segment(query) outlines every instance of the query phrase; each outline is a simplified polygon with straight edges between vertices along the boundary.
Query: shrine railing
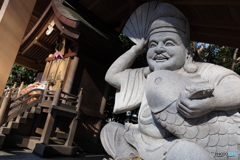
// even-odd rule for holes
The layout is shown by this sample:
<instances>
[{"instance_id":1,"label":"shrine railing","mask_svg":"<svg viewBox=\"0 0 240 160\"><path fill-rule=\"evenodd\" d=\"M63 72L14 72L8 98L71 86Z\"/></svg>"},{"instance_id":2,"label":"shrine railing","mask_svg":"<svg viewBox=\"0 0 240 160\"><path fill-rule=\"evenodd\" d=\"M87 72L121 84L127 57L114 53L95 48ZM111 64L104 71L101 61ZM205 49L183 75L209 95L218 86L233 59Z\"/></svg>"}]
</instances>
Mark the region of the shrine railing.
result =
<instances>
[{"instance_id":1,"label":"shrine railing","mask_svg":"<svg viewBox=\"0 0 240 160\"><path fill-rule=\"evenodd\" d=\"M21 114L27 110L41 102L42 100L44 90L42 89L32 89L32 90L22 95L17 98L13 99L11 95L11 89L6 96L2 98L2 101L0 111L0 126L14 118Z\"/></svg>"}]
</instances>

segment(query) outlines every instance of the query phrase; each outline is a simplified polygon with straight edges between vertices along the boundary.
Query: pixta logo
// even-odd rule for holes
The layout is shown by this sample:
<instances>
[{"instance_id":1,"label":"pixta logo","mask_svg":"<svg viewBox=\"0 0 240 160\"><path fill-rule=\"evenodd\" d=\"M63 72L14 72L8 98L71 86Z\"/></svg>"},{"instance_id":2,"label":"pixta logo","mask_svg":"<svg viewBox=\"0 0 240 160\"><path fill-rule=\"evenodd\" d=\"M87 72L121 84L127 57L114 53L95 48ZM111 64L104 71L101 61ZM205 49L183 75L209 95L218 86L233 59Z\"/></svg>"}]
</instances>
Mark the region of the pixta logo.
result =
<instances>
[{"instance_id":1,"label":"pixta logo","mask_svg":"<svg viewBox=\"0 0 240 160\"><path fill-rule=\"evenodd\" d=\"M213 157L225 157L225 156L229 157L238 156L238 153L236 152L210 152L210 155Z\"/></svg>"}]
</instances>

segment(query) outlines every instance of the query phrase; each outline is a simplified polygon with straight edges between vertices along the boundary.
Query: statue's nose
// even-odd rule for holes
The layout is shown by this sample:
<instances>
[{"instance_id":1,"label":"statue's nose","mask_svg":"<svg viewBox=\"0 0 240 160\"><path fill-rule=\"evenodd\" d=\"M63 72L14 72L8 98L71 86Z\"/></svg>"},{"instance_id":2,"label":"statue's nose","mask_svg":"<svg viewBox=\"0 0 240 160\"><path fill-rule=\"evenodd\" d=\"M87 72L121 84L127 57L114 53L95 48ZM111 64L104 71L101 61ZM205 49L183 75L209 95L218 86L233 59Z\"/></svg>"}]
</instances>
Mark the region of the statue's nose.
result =
<instances>
[{"instance_id":1,"label":"statue's nose","mask_svg":"<svg viewBox=\"0 0 240 160\"><path fill-rule=\"evenodd\" d=\"M159 54L163 53L164 51L165 53L165 49L162 47L161 43L160 45L159 43L155 49L155 52Z\"/></svg>"}]
</instances>

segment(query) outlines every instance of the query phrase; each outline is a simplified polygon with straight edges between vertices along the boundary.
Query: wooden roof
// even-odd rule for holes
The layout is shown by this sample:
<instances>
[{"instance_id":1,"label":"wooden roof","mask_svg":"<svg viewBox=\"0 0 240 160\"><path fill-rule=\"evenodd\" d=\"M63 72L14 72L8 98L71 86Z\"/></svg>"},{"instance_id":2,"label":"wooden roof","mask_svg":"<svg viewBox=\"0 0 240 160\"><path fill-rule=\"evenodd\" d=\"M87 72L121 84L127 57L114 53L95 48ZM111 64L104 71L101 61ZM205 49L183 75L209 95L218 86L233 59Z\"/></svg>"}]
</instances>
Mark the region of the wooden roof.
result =
<instances>
[{"instance_id":1,"label":"wooden roof","mask_svg":"<svg viewBox=\"0 0 240 160\"><path fill-rule=\"evenodd\" d=\"M84 44L82 48L84 51L88 51L89 56L100 58L106 56L112 61L121 54L121 51L115 51L118 47L117 40L117 36L120 34L123 27L128 18L138 6L150 0L69 0L65 0L63 5L70 9L81 17L72 24L66 22L72 18L66 16L61 10L56 10L52 4L49 11L45 11L49 6L52 1L56 2L61 0L38 0L30 20L22 46L20 48L18 57L16 61L20 64L24 64L30 68L37 70L44 67L44 58L53 51L57 34L61 33L76 42ZM182 11L189 20L190 26L190 37L192 41L202 42L230 46L235 47L239 47L240 37L240 0L158 0L161 2L166 2L174 5ZM44 35L43 32L49 23L49 18L53 15L57 23L58 20L58 31L56 35L48 36ZM100 53L91 54L92 52L96 52L95 48ZM65 28L64 33L60 28ZM46 17L41 17L44 13ZM0 0L0 4L4 1ZM92 38L94 37L99 37L96 39Z\"/></svg>"},{"instance_id":2,"label":"wooden roof","mask_svg":"<svg viewBox=\"0 0 240 160\"><path fill-rule=\"evenodd\" d=\"M189 19L190 25L190 30L191 40L194 41L210 43L223 45L236 47L240 47L240 0L159 0L160 2L164 2L169 3L174 5L183 12L185 16ZM78 0L79 4L86 8L91 12L102 20L109 25L115 28L119 33L131 13L141 4L151 0Z\"/></svg>"}]
</instances>

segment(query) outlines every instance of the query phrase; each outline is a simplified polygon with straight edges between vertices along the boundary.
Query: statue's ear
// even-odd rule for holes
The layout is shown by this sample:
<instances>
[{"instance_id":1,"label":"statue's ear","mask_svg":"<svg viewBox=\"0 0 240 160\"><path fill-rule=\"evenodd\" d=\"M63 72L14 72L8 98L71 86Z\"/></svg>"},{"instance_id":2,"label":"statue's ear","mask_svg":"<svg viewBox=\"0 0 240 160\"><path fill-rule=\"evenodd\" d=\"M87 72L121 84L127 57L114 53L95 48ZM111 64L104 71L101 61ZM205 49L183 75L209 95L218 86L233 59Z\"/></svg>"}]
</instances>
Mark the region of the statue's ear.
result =
<instances>
[{"instance_id":1,"label":"statue's ear","mask_svg":"<svg viewBox=\"0 0 240 160\"><path fill-rule=\"evenodd\" d=\"M184 67L184 70L188 73L193 73L197 72L198 68L197 64L194 63L193 59L194 55L191 48L189 47L187 48L186 49L186 53L187 51L186 55L186 59L183 69Z\"/></svg>"}]
</instances>

